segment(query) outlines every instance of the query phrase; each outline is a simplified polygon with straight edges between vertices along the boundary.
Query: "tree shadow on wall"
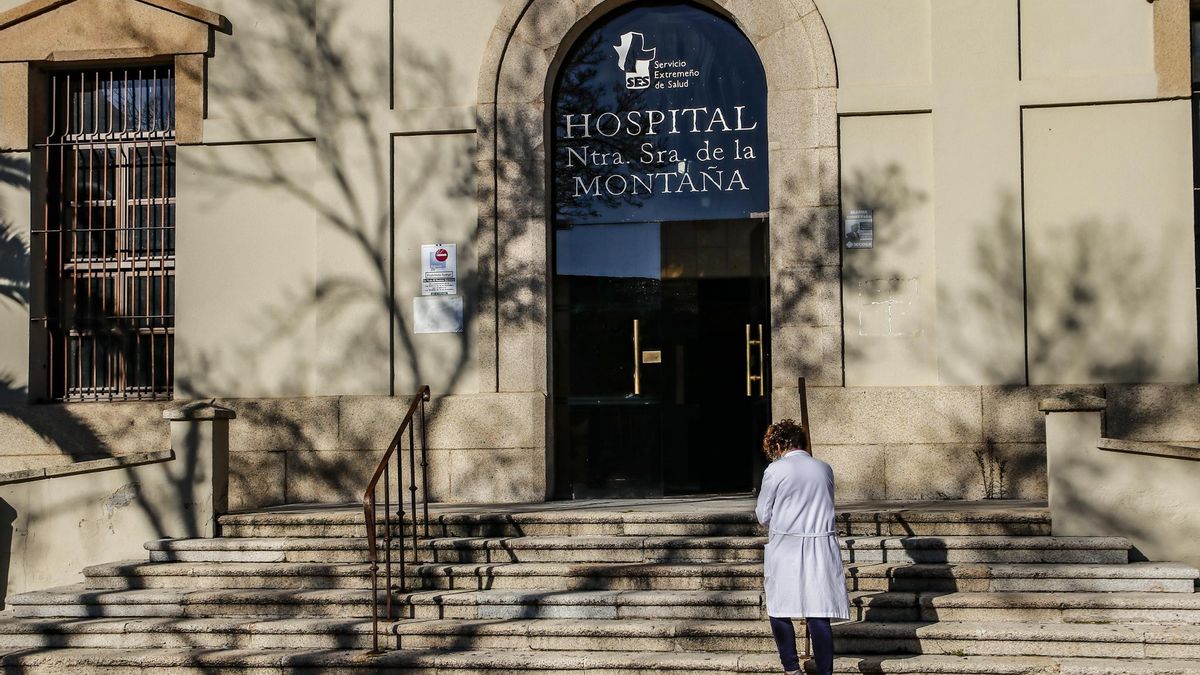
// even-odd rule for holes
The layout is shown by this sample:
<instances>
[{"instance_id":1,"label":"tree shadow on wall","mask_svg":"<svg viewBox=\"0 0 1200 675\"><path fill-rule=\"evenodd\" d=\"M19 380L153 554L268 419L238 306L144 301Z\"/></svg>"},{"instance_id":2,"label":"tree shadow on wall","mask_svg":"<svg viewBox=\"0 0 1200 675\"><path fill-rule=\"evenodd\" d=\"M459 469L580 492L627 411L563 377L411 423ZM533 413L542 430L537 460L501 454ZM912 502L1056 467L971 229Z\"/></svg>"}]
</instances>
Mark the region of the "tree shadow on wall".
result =
<instances>
[{"instance_id":1,"label":"tree shadow on wall","mask_svg":"<svg viewBox=\"0 0 1200 675\"><path fill-rule=\"evenodd\" d=\"M943 279L933 288L929 279L912 301L918 303L936 302L936 309L915 307L915 315L935 316L940 324L954 326L983 317L1006 342L1025 343L1026 366L1034 381L1045 385L1045 396L1080 389L1103 396L1104 385L1079 385L1075 382L1146 382L1164 378L1163 361L1158 358L1161 327L1172 319L1156 296L1161 276L1157 261L1168 259L1169 251L1135 235L1133 223L1100 215L1048 227L1027 243L1017 198L1001 192L994 213L970 226L974 239L965 268L972 273L948 293ZM895 295L915 273L908 261L920 252L921 232L915 211L926 197L911 186L899 166L889 165L860 169L844 177L845 209L875 209L877 256L870 251L846 251L843 272L847 331L854 330L858 302L865 304L869 295L854 288L877 288ZM1008 443L986 425L980 435L978 421L936 415L914 424L951 424L953 438L978 437L960 446L975 457L951 483L970 487L968 493L988 498L1008 498L1024 492L1020 484L1045 473L1045 452L1033 450L1039 442ZM938 331L934 355L969 355L969 360L936 358L941 381L1024 381L1024 372L1014 375L1011 360L960 330ZM895 357L918 361L932 357L920 339L929 328L917 322L886 337L908 344ZM846 340L846 360L868 356L867 343ZM997 396L1019 397L1026 386L997 387ZM926 498L959 498L964 495L931 491ZM1040 423L1040 414L1032 408L1025 413L1031 425Z\"/></svg>"},{"instance_id":2,"label":"tree shadow on wall","mask_svg":"<svg viewBox=\"0 0 1200 675\"><path fill-rule=\"evenodd\" d=\"M25 311L30 301L29 246L25 238L20 235L6 211L6 205L0 200L0 309L7 307ZM10 154L0 153L0 185L13 187L28 192L30 185L30 165L26 159ZM18 374L0 371L0 406L13 405L24 402L26 388L16 385Z\"/></svg>"},{"instance_id":3,"label":"tree shadow on wall","mask_svg":"<svg viewBox=\"0 0 1200 675\"><path fill-rule=\"evenodd\" d=\"M354 2L321 0L268 0L256 4L254 24L233 19L233 36L219 37L208 76L210 146L180 151L181 190L200 188L190 198L204 208L181 211L229 214L226 248L253 243L276 273L254 286L218 282L208 292L231 300L229 313L203 346L181 340L176 363L176 397L251 396L282 398L336 394L404 395L429 382L437 394L471 389L477 324L493 312L520 325L544 319L544 309L528 299L542 294L545 274L538 266L506 264L504 297L513 299L498 308L487 305L495 272L488 260L518 260L512 253L543 234L517 222L514 237L497 242L490 229L478 226L475 203L482 203L473 158L475 136L467 131L394 133L406 123L427 116L445 127L447 114L461 105L453 85L459 74L450 48L424 49L398 39L392 64L383 35L357 18ZM234 451L234 472L249 480L269 462L319 462L318 474L329 495L358 495L374 467L349 452L317 454L326 448L308 420L281 406L224 401L239 412L238 426L276 435L273 445L282 454L250 468ZM447 232L469 232L459 243L459 290L466 302L466 331L436 341L414 334L409 301L419 274L416 241L440 241ZM274 205L263 218L229 211L227 205L246 198ZM246 276L253 257L240 250L229 256L228 280ZM275 249L315 251L315 275L311 260L276 254ZM394 71L396 110L405 110L403 119L388 105ZM429 415L437 416L442 407L435 397ZM293 248L301 240L314 242L310 248ZM206 226L180 221L180 229Z\"/></svg>"},{"instance_id":4,"label":"tree shadow on wall","mask_svg":"<svg viewBox=\"0 0 1200 675\"><path fill-rule=\"evenodd\" d=\"M268 0L255 7L261 18L255 26L237 27L237 36L218 42L216 60L239 63L238 71L219 71L209 80L210 98L238 153L215 149L190 154L182 170L193 172L218 200L233 191L253 190L314 214L319 271L311 284L299 280L260 305L251 316L229 316L230 322L245 321L237 346L189 352L180 366L179 392L186 397L246 389L239 385L265 361L284 376L259 389L263 396L301 395L315 391L361 391L361 375L373 378L368 393L387 394L392 383L380 377L394 363L397 394L414 389L431 377L416 344L408 307L396 289L402 283L392 275L417 276L415 255L410 269L402 243L452 230L454 216L432 207L438 201L474 200L474 173L469 157L449 156L437 142L403 136L403 151L393 154L395 118L388 105L392 65L376 39L349 21L352 3L309 0ZM401 105L435 110L455 106L450 86L453 64L447 53L429 52L400 43L396 48L397 98ZM472 349L469 330L458 335L457 354L440 368L441 390L454 390L466 373ZM480 282L473 265L460 265L460 290L473 290ZM256 143L261 138L300 139L312 152L298 156L295 143ZM464 248L467 255L487 245L476 232ZM253 237L261 225L249 218L237 225ZM297 156L313 163L308 172L295 164ZM241 293L246 289L222 288L219 293Z\"/></svg>"}]
</instances>

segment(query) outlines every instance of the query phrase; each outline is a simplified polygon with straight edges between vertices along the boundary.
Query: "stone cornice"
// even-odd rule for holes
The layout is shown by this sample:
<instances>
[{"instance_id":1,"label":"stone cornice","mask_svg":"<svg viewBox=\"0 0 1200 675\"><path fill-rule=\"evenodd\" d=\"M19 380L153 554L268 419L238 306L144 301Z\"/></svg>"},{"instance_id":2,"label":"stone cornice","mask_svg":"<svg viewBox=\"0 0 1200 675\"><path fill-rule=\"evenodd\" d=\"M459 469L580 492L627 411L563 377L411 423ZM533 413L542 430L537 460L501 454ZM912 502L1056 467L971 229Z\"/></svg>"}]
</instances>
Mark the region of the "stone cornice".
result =
<instances>
[{"instance_id":1,"label":"stone cornice","mask_svg":"<svg viewBox=\"0 0 1200 675\"><path fill-rule=\"evenodd\" d=\"M221 30L227 29L228 21L222 15L180 0L137 0L135 1L195 20ZM32 0L9 10L0 13L0 31L24 21L75 1L76 0Z\"/></svg>"}]
</instances>

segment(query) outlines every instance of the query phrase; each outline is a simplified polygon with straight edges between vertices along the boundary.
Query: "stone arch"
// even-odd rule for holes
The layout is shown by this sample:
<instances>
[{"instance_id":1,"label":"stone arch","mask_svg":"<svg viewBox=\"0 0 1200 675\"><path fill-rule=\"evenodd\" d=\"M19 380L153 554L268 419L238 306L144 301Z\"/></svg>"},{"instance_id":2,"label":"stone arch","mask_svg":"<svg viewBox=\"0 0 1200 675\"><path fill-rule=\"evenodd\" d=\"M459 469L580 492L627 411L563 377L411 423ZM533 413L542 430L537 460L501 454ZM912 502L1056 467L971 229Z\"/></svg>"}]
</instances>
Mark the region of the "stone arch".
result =
<instances>
[{"instance_id":1,"label":"stone arch","mask_svg":"<svg viewBox=\"0 0 1200 675\"><path fill-rule=\"evenodd\" d=\"M478 89L476 167L481 240L494 244L480 253L481 295L479 324L480 386L483 391L549 392L546 367L549 359L548 235L549 213L546 140L549 136L546 108L559 64L577 36L607 13L636 0L508 0L485 51ZM837 79L833 48L822 18L813 0L698 0L734 21L756 47L767 75L769 119L773 369L775 410L792 409L778 400L793 391L797 376L806 376L814 385L841 386L843 377L837 102Z\"/></svg>"}]
</instances>

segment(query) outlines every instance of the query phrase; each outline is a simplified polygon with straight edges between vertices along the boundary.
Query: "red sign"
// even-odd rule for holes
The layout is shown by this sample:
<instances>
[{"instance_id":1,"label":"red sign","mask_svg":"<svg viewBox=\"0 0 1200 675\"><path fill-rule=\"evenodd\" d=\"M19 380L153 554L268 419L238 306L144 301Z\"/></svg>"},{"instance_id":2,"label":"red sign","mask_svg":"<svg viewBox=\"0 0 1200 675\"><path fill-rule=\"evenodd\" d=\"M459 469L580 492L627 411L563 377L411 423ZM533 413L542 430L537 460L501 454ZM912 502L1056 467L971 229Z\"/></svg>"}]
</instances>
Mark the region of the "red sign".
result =
<instances>
[{"instance_id":1,"label":"red sign","mask_svg":"<svg viewBox=\"0 0 1200 675\"><path fill-rule=\"evenodd\" d=\"M447 249L441 248L443 249L438 249L435 253L435 259L439 262L444 262L448 259L449 255Z\"/></svg>"}]
</instances>

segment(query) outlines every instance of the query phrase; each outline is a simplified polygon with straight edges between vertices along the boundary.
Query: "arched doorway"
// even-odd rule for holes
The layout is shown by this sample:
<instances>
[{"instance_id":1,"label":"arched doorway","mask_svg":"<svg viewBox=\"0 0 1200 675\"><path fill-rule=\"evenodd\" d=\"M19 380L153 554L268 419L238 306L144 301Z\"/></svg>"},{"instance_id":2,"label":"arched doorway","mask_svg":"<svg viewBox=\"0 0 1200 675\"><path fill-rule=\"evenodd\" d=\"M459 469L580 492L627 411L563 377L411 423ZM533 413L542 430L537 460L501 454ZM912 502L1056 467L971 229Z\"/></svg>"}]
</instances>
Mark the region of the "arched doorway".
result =
<instances>
[{"instance_id":1,"label":"arched doorway","mask_svg":"<svg viewBox=\"0 0 1200 675\"><path fill-rule=\"evenodd\" d=\"M690 3L633 3L604 17L579 36L559 68L550 105L552 372L556 496L564 498L665 495L749 491L757 473L757 441L770 418L770 294L767 79L753 43L725 16Z\"/></svg>"}]
</instances>

